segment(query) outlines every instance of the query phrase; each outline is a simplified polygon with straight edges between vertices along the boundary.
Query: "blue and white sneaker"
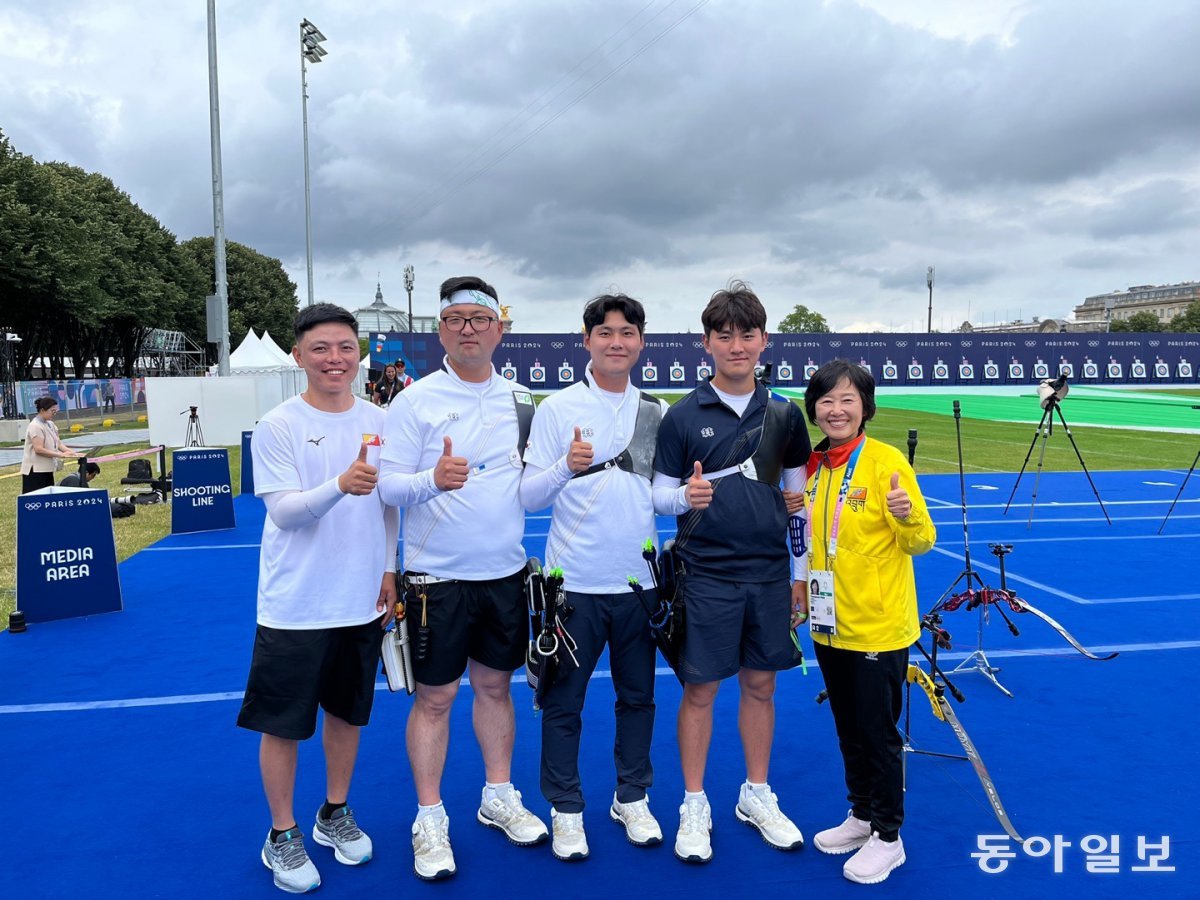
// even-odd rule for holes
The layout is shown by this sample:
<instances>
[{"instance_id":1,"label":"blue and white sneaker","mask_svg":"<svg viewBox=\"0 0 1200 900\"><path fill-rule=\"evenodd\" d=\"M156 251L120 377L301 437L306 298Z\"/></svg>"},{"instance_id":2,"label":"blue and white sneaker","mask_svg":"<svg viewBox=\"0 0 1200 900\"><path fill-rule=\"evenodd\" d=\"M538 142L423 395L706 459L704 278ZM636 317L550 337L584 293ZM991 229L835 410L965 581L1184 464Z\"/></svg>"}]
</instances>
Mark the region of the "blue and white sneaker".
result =
<instances>
[{"instance_id":1,"label":"blue and white sneaker","mask_svg":"<svg viewBox=\"0 0 1200 900\"><path fill-rule=\"evenodd\" d=\"M320 886L321 880L317 870L305 851L303 833L297 828L293 828L279 834L275 841L271 841L269 833L260 855L265 866L273 871L275 886L289 893L302 893L314 890Z\"/></svg>"},{"instance_id":2,"label":"blue and white sneaker","mask_svg":"<svg viewBox=\"0 0 1200 900\"><path fill-rule=\"evenodd\" d=\"M361 865L372 859L373 847L371 839L358 827L352 810L347 804L335 809L328 819L322 819L318 809L313 834L314 841L320 845L333 848L336 861L346 865Z\"/></svg>"}]
</instances>

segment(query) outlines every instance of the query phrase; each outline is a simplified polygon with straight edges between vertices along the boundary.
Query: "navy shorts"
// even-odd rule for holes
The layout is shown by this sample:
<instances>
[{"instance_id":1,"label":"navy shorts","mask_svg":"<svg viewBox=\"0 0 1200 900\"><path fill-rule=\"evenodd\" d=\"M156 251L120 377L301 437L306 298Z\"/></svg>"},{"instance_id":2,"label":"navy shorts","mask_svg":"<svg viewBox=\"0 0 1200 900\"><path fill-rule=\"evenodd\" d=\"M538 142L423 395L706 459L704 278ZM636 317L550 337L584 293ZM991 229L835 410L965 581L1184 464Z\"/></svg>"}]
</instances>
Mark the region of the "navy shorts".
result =
<instances>
[{"instance_id":1,"label":"navy shorts","mask_svg":"<svg viewBox=\"0 0 1200 900\"><path fill-rule=\"evenodd\" d=\"M791 639L791 579L787 578L761 583L727 581L688 574L682 585L685 601L685 633L680 669L685 683L705 683L723 680L736 674L742 668L764 671L778 671L792 668L799 664L801 657Z\"/></svg>"},{"instance_id":2,"label":"navy shorts","mask_svg":"<svg viewBox=\"0 0 1200 900\"><path fill-rule=\"evenodd\" d=\"M510 576L486 581L447 581L424 586L426 598L423 603L413 588L406 589L404 598L410 638L413 642L413 666L415 679L420 684L435 686L453 683L464 675L469 658L498 671L512 672L524 664L529 638L529 621L522 569ZM427 655L421 659L418 651L423 611L428 633Z\"/></svg>"},{"instance_id":3,"label":"navy shorts","mask_svg":"<svg viewBox=\"0 0 1200 900\"><path fill-rule=\"evenodd\" d=\"M290 740L305 740L315 733L317 706L352 725L363 726L368 723L375 693L376 674L379 670L382 638L380 618L362 625L334 628L297 630L257 627L248 683L237 722L240 727Z\"/></svg>"}]
</instances>

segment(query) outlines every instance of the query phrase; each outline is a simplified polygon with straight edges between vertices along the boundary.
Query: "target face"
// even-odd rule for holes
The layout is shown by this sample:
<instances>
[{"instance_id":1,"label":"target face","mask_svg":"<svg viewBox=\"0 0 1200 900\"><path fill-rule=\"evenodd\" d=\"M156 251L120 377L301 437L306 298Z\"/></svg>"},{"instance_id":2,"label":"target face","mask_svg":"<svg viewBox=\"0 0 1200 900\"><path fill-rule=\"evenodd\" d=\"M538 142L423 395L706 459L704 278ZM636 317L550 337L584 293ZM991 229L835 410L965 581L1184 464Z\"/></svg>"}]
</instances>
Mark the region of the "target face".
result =
<instances>
[{"instance_id":1,"label":"target face","mask_svg":"<svg viewBox=\"0 0 1200 900\"><path fill-rule=\"evenodd\" d=\"M643 381L657 381L657 369L653 366L644 366L642 370L642 375Z\"/></svg>"},{"instance_id":2,"label":"target face","mask_svg":"<svg viewBox=\"0 0 1200 900\"><path fill-rule=\"evenodd\" d=\"M1136 362L1131 367L1131 376L1135 378L1145 378L1146 374L1146 369L1144 363Z\"/></svg>"},{"instance_id":3,"label":"target face","mask_svg":"<svg viewBox=\"0 0 1200 900\"><path fill-rule=\"evenodd\" d=\"M972 379L974 376L973 366L969 364L964 364L959 366L959 376L963 379Z\"/></svg>"},{"instance_id":4,"label":"target face","mask_svg":"<svg viewBox=\"0 0 1200 900\"><path fill-rule=\"evenodd\" d=\"M564 366L559 369L559 375L558 375L560 382L573 382L573 368L569 366Z\"/></svg>"},{"instance_id":5,"label":"target face","mask_svg":"<svg viewBox=\"0 0 1200 900\"><path fill-rule=\"evenodd\" d=\"M517 376L516 369L511 366L506 366L501 368L501 377L507 380L515 381Z\"/></svg>"},{"instance_id":6,"label":"target face","mask_svg":"<svg viewBox=\"0 0 1200 900\"><path fill-rule=\"evenodd\" d=\"M882 371L884 379L895 380L898 375L897 367L893 364L885 364Z\"/></svg>"},{"instance_id":7,"label":"target face","mask_svg":"<svg viewBox=\"0 0 1200 900\"><path fill-rule=\"evenodd\" d=\"M1188 378L1192 377L1192 367L1190 363L1186 362L1181 362L1177 368L1178 377L1183 378Z\"/></svg>"},{"instance_id":8,"label":"target face","mask_svg":"<svg viewBox=\"0 0 1200 900\"><path fill-rule=\"evenodd\" d=\"M545 368L540 366L530 368L530 378L532 382L539 383L544 383L545 379Z\"/></svg>"},{"instance_id":9,"label":"target face","mask_svg":"<svg viewBox=\"0 0 1200 900\"><path fill-rule=\"evenodd\" d=\"M933 371L934 378L941 380L948 379L949 374L948 367L942 364L936 364Z\"/></svg>"},{"instance_id":10,"label":"target face","mask_svg":"<svg viewBox=\"0 0 1200 900\"><path fill-rule=\"evenodd\" d=\"M1084 377L1093 379L1098 377L1098 367L1093 363L1086 363L1083 368Z\"/></svg>"},{"instance_id":11,"label":"target face","mask_svg":"<svg viewBox=\"0 0 1200 900\"><path fill-rule=\"evenodd\" d=\"M999 378L999 369L997 365L989 363L985 366L984 370L985 378L995 380Z\"/></svg>"}]
</instances>

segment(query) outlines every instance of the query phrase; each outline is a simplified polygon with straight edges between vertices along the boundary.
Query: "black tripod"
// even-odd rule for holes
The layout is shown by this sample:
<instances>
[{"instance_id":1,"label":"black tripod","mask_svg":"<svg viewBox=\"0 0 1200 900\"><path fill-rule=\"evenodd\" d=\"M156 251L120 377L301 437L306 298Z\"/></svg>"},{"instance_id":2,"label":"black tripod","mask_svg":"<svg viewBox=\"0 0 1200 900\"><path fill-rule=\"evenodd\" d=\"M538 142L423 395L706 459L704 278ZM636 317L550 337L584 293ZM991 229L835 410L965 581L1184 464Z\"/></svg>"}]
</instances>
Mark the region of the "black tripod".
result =
<instances>
[{"instance_id":1,"label":"black tripod","mask_svg":"<svg viewBox=\"0 0 1200 900\"><path fill-rule=\"evenodd\" d=\"M955 399L953 403L960 484L960 502L964 539L964 569L931 609L930 615L938 614L951 601L962 602L962 596L966 595L969 610L976 585L983 591L989 590L979 573L973 569L970 552L964 468L961 439L961 403ZM1003 693L1011 699L1012 693L999 683L995 676L1000 669L991 665L984 650L983 643L987 604L980 603L977 647L951 671L978 671ZM1013 635L1019 632L1001 609L997 607ZM965 581L965 592L954 594L955 589ZM950 607L957 608L957 602Z\"/></svg>"},{"instance_id":2,"label":"black tripod","mask_svg":"<svg viewBox=\"0 0 1200 900\"><path fill-rule=\"evenodd\" d=\"M1172 502L1164 519L1157 532L1160 535L1185 488L1200 459L1200 451L1198 451L1187 473L1183 479L1180 488Z\"/></svg>"},{"instance_id":3,"label":"black tripod","mask_svg":"<svg viewBox=\"0 0 1200 900\"><path fill-rule=\"evenodd\" d=\"M184 446L189 447L201 447L205 446L203 433L200 424L196 406L190 406L188 410L182 411L180 415L190 411L185 437Z\"/></svg>"},{"instance_id":4,"label":"black tripod","mask_svg":"<svg viewBox=\"0 0 1200 900\"><path fill-rule=\"evenodd\" d=\"M1108 524L1112 522L1070 430L1061 412L1060 401L1065 394L1066 376L1061 376L1053 382L1042 382L1054 389L1042 402L1044 411L1036 430L1033 439L1004 510L1006 516L1034 448L1040 435L1042 442L1036 468L1035 482L1031 499L1027 527L1031 528L1043 466L1045 451L1048 438L1053 433L1054 415L1056 413L1104 515Z\"/></svg>"}]
</instances>

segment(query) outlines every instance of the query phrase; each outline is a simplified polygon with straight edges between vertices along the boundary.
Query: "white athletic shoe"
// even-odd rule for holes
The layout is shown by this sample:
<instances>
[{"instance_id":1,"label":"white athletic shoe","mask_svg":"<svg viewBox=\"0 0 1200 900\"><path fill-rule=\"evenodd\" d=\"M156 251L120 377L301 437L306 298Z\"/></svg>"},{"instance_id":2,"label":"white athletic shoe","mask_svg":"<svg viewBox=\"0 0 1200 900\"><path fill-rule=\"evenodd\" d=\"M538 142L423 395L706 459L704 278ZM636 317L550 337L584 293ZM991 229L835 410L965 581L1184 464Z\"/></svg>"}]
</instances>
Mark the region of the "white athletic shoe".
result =
<instances>
[{"instance_id":1,"label":"white athletic shoe","mask_svg":"<svg viewBox=\"0 0 1200 900\"><path fill-rule=\"evenodd\" d=\"M493 799L487 800L487 790L485 786L477 819L483 824L503 831L511 843L520 846L530 846L544 841L549 833L545 824L523 806L521 793L510 786L503 789L496 792Z\"/></svg>"},{"instance_id":2,"label":"white athletic shoe","mask_svg":"<svg viewBox=\"0 0 1200 900\"><path fill-rule=\"evenodd\" d=\"M880 840L877 832L873 832L867 841L844 865L843 874L848 880L863 884L874 884L886 880L892 871L907 861L902 841L898 836L895 842L885 842Z\"/></svg>"},{"instance_id":3,"label":"white athletic shoe","mask_svg":"<svg viewBox=\"0 0 1200 900\"><path fill-rule=\"evenodd\" d=\"M589 850L584 829L582 813L562 813L552 809L551 813L552 827L552 852L555 857L564 861L580 861L589 857Z\"/></svg>"},{"instance_id":4,"label":"white athletic shoe","mask_svg":"<svg viewBox=\"0 0 1200 900\"><path fill-rule=\"evenodd\" d=\"M426 816L415 821L412 827L412 839L414 854L414 872L420 879L432 881L450 877L457 871L448 835L449 817L443 813Z\"/></svg>"},{"instance_id":5,"label":"white athletic shoe","mask_svg":"<svg viewBox=\"0 0 1200 900\"><path fill-rule=\"evenodd\" d=\"M682 861L692 863L707 863L712 859L711 837L712 821L710 805L705 797L696 799L686 799L680 809L680 823L674 850L676 856Z\"/></svg>"},{"instance_id":6,"label":"white athletic shoe","mask_svg":"<svg viewBox=\"0 0 1200 900\"><path fill-rule=\"evenodd\" d=\"M818 832L813 838L814 846L821 852L833 855L844 854L856 850L866 844L871 835L870 822L855 818L850 810L844 823L835 827Z\"/></svg>"},{"instance_id":7,"label":"white athletic shoe","mask_svg":"<svg viewBox=\"0 0 1200 900\"><path fill-rule=\"evenodd\" d=\"M797 849L803 846L803 835L793 822L780 811L776 796L767 786L760 792L751 789L743 783L740 793L739 800L735 808L735 814L739 820L757 829L765 842L776 849L787 850Z\"/></svg>"},{"instance_id":8,"label":"white athletic shoe","mask_svg":"<svg viewBox=\"0 0 1200 900\"><path fill-rule=\"evenodd\" d=\"M624 826L628 842L637 846L654 846L662 843L663 837L661 827L649 809L648 798L644 797L640 800L624 803L619 802L614 794L613 802L610 808L610 818Z\"/></svg>"}]
</instances>

